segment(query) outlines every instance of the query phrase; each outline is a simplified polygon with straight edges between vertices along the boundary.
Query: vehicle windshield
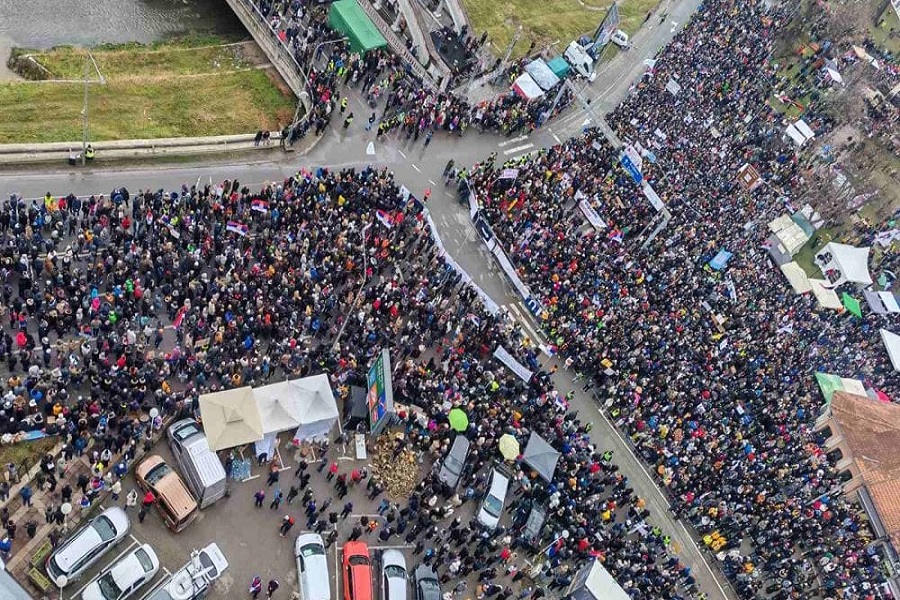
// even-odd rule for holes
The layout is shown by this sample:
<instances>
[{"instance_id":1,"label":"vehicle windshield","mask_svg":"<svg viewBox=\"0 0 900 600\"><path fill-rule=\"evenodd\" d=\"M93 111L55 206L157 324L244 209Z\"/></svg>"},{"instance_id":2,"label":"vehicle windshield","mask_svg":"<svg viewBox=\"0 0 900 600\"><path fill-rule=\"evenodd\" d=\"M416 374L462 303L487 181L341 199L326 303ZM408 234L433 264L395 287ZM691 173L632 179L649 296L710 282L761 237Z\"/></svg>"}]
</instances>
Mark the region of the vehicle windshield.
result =
<instances>
[{"instance_id":1,"label":"vehicle windshield","mask_svg":"<svg viewBox=\"0 0 900 600\"><path fill-rule=\"evenodd\" d=\"M98 580L98 585L104 598L112 600L119 598L121 590L113 579L112 573L108 572Z\"/></svg>"},{"instance_id":2,"label":"vehicle windshield","mask_svg":"<svg viewBox=\"0 0 900 600\"><path fill-rule=\"evenodd\" d=\"M146 474L145 479L148 485L154 485L171 472L171 468L165 463L161 463L152 469Z\"/></svg>"},{"instance_id":3,"label":"vehicle windshield","mask_svg":"<svg viewBox=\"0 0 900 600\"><path fill-rule=\"evenodd\" d=\"M174 436L177 440L182 441L194 435L199 432L199 428L193 424L188 424L174 432Z\"/></svg>"},{"instance_id":4,"label":"vehicle windshield","mask_svg":"<svg viewBox=\"0 0 900 600\"><path fill-rule=\"evenodd\" d=\"M462 463L455 457L450 453L445 460L445 467L450 471L454 473L460 473L462 468Z\"/></svg>"},{"instance_id":5,"label":"vehicle windshield","mask_svg":"<svg viewBox=\"0 0 900 600\"><path fill-rule=\"evenodd\" d=\"M367 557L359 555L355 555L350 557L349 558L349 564L354 566L363 565L368 565L369 561Z\"/></svg>"},{"instance_id":6,"label":"vehicle windshield","mask_svg":"<svg viewBox=\"0 0 900 600\"><path fill-rule=\"evenodd\" d=\"M406 571L401 567L397 565L389 565L384 567L384 573L386 577L391 578L406 578Z\"/></svg>"},{"instance_id":7,"label":"vehicle windshield","mask_svg":"<svg viewBox=\"0 0 900 600\"><path fill-rule=\"evenodd\" d=\"M145 573L152 571L154 567L154 565L150 557L144 549L140 549L134 553Z\"/></svg>"},{"instance_id":8,"label":"vehicle windshield","mask_svg":"<svg viewBox=\"0 0 900 600\"><path fill-rule=\"evenodd\" d=\"M93 526L94 529L100 537L102 541L106 542L114 538L116 534L115 528L112 522L106 516L100 516L94 521Z\"/></svg>"},{"instance_id":9,"label":"vehicle windshield","mask_svg":"<svg viewBox=\"0 0 900 600\"><path fill-rule=\"evenodd\" d=\"M502 501L494 496L489 494L485 499L484 503L484 507L487 512L493 516L499 517L502 509Z\"/></svg>"},{"instance_id":10,"label":"vehicle windshield","mask_svg":"<svg viewBox=\"0 0 900 600\"><path fill-rule=\"evenodd\" d=\"M218 571L209 555L204 552L199 555L200 564L203 570L207 572L210 578L216 578L218 574Z\"/></svg>"},{"instance_id":11,"label":"vehicle windshield","mask_svg":"<svg viewBox=\"0 0 900 600\"><path fill-rule=\"evenodd\" d=\"M316 555L324 555L325 553L323 547L317 544L308 544L301 547L301 554L304 558ZM351 557L351 564L355 564Z\"/></svg>"}]
</instances>

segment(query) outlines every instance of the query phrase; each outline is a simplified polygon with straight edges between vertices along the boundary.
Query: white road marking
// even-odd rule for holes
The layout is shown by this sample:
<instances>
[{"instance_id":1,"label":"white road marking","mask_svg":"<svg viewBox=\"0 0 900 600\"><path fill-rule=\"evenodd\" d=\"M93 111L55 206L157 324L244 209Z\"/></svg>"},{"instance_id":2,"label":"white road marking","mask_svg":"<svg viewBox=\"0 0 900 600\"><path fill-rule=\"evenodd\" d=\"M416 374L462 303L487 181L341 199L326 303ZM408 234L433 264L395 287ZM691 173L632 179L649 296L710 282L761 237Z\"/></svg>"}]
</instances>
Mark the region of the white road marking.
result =
<instances>
[{"instance_id":1,"label":"white road marking","mask_svg":"<svg viewBox=\"0 0 900 600\"><path fill-rule=\"evenodd\" d=\"M398 152L403 158L407 158L407 156L403 151L398 148Z\"/></svg>"},{"instance_id":2,"label":"white road marking","mask_svg":"<svg viewBox=\"0 0 900 600\"><path fill-rule=\"evenodd\" d=\"M515 314L514 319L526 329L534 341L540 343L545 343L545 341L536 331L531 325L528 319L524 314L527 309L524 308L520 309L518 301L506 305L506 308L511 309Z\"/></svg>"},{"instance_id":3,"label":"white road marking","mask_svg":"<svg viewBox=\"0 0 900 600\"><path fill-rule=\"evenodd\" d=\"M534 143L529 143L524 145L512 148L504 151L504 155L508 155L526 150L530 149L530 148L534 147Z\"/></svg>"},{"instance_id":4,"label":"white road marking","mask_svg":"<svg viewBox=\"0 0 900 600\"><path fill-rule=\"evenodd\" d=\"M430 179L428 180L430 184L435 186L437 185L436 182Z\"/></svg>"},{"instance_id":5,"label":"white road marking","mask_svg":"<svg viewBox=\"0 0 900 600\"><path fill-rule=\"evenodd\" d=\"M416 171L421 173L421 169L416 165L415 164L411 164L411 165Z\"/></svg>"},{"instance_id":6,"label":"white road marking","mask_svg":"<svg viewBox=\"0 0 900 600\"><path fill-rule=\"evenodd\" d=\"M523 135L518 137L507 140L503 142L498 143L498 147L502 148L512 143L515 143L523 141L527 139L527 135Z\"/></svg>"},{"instance_id":7,"label":"white road marking","mask_svg":"<svg viewBox=\"0 0 900 600\"><path fill-rule=\"evenodd\" d=\"M554 133L553 132L552 136L558 144L561 143L561 139Z\"/></svg>"}]
</instances>

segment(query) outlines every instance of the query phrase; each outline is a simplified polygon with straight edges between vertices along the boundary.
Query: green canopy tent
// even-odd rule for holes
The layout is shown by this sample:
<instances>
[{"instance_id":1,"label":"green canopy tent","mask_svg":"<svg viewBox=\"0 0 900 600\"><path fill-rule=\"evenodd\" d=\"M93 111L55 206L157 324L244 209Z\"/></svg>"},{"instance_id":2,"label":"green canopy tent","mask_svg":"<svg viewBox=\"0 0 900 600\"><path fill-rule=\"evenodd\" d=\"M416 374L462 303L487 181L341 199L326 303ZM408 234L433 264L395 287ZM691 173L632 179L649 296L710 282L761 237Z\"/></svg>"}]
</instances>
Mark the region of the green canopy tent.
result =
<instances>
[{"instance_id":1,"label":"green canopy tent","mask_svg":"<svg viewBox=\"0 0 900 600\"><path fill-rule=\"evenodd\" d=\"M568 75L570 68L566 60L562 56L558 56L547 63L548 66L559 79L563 79Z\"/></svg>"},{"instance_id":2,"label":"green canopy tent","mask_svg":"<svg viewBox=\"0 0 900 600\"><path fill-rule=\"evenodd\" d=\"M332 3L328 17L328 25L348 38L351 51L363 54L374 49L384 47L388 44L377 27L365 13L359 5L356 0L340 0Z\"/></svg>"}]
</instances>

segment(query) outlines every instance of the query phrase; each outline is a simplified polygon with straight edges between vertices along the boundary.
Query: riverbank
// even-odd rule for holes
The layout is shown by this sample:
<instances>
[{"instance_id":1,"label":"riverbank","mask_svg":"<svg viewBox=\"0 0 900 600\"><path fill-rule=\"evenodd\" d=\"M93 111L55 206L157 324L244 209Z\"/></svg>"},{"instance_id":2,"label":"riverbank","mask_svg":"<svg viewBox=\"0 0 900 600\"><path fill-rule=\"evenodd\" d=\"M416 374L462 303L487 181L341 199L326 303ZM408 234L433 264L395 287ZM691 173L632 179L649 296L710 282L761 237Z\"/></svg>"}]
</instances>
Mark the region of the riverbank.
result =
<instances>
[{"instance_id":1,"label":"riverbank","mask_svg":"<svg viewBox=\"0 0 900 600\"><path fill-rule=\"evenodd\" d=\"M277 131L293 118L295 100L254 42L218 36L194 36L149 45L131 44L97 46L90 51L91 63L86 48L61 47L43 51L14 50L8 65L27 80L0 82L0 143L34 143L81 139L85 65L89 67L88 117L91 141L225 135L252 132L260 129Z\"/></svg>"}]
</instances>

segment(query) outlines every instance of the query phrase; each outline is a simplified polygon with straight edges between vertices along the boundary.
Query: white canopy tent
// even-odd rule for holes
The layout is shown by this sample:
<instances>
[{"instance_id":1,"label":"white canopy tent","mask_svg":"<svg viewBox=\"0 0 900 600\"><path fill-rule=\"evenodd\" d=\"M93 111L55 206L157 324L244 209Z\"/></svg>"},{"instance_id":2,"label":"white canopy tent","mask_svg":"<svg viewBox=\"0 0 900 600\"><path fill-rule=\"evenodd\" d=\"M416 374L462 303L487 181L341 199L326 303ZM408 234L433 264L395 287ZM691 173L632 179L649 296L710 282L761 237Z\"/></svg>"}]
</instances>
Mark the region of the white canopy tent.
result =
<instances>
[{"instance_id":1,"label":"white canopy tent","mask_svg":"<svg viewBox=\"0 0 900 600\"><path fill-rule=\"evenodd\" d=\"M843 306L838 296L825 280L815 279L810 278L808 281L811 287L811 290L819 303L822 307L834 310L840 310Z\"/></svg>"},{"instance_id":2,"label":"white canopy tent","mask_svg":"<svg viewBox=\"0 0 900 600\"><path fill-rule=\"evenodd\" d=\"M514 91L527 101L530 101L539 98L544 95L544 91L534 80L528 73L524 73L515 80L513 87Z\"/></svg>"},{"instance_id":3,"label":"white canopy tent","mask_svg":"<svg viewBox=\"0 0 900 600\"><path fill-rule=\"evenodd\" d=\"M896 313L900 312L900 305L893 293L885 291L878 292L864 289L863 294L873 312L880 314Z\"/></svg>"},{"instance_id":4,"label":"white canopy tent","mask_svg":"<svg viewBox=\"0 0 900 600\"><path fill-rule=\"evenodd\" d=\"M804 270L794 260L786 264L781 265L780 269L794 290L798 294L803 294L811 291L812 287L808 277Z\"/></svg>"},{"instance_id":5,"label":"white canopy tent","mask_svg":"<svg viewBox=\"0 0 900 600\"><path fill-rule=\"evenodd\" d=\"M900 371L900 336L885 329L880 329L880 333L887 352L895 371Z\"/></svg>"},{"instance_id":6,"label":"white canopy tent","mask_svg":"<svg viewBox=\"0 0 900 600\"><path fill-rule=\"evenodd\" d=\"M816 255L815 261L834 287L846 282L856 283L866 286L873 283L868 267L869 247L860 248L840 243L830 242L823 247ZM834 271L836 275L829 276L828 271Z\"/></svg>"},{"instance_id":7,"label":"white canopy tent","mask_svg":"<svg viewBox=\"0 0 900 600\"><path fill-rule=\"evenodd\" d=\"M253 396L253 389L248 386L201 395L199 401L203 427L210 449L214 451L230 448L261 440L264 434L261 418Z\"/></svg>"},{"instance_id":8,"label":"white canopy tent","mask_svg":"<svg viewBox=\"0 0 900 600\"><path fill-rule=\"evenodd\" d=\"M339 418L339 410L327 375L321 374L314 376L272 384L253 390L266 433L296 430L295 439L299 441L316 439L327 435Z\"/></svg>"},{"instance_id":9,"label":"white canopy tent","mask_svg":"<svg viewBox=\"0 0 900 600\"><path fill-rule=\"evenodd\" d=\"M523 455L524 462L534 468L536 472L548 482L552 480L560 454L544 438L532 431L525 448Z\"/></svg>"}]
</instances>

